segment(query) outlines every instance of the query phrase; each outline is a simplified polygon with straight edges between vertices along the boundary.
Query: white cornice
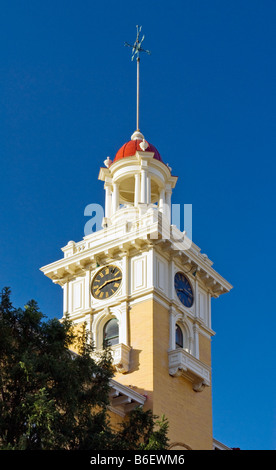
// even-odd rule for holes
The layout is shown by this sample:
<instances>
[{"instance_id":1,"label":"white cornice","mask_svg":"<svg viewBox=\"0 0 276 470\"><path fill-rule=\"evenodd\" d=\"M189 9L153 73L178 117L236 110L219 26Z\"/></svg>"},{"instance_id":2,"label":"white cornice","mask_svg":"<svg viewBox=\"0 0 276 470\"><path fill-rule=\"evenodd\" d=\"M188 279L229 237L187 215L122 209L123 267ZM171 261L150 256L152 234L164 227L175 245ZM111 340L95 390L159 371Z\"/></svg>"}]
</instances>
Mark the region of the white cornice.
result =
<instances>
[{"instance_id":1,"label":"white cornice","mask_svg":"<svg viewBox=\"0 0 276 470\"><path fill-rule=\"evenodd\" d=\"M109 409L119 415L123 417L127 413L137 406L143 407L146 400L146 396L142 395L131 388L124 385L112 379L110 381L110 395L109 393L110 400L110 404Z\"/></svg>"},{"instance_id":2,"label":"white cornice","mask_svg":"<svg viewBox=\"0 0 276 470\"><path fill-rule=\"evenodd\" d=\"M137 246L140 252L152 247L167 253L168 256L181 266L185 266L189 269L195 269L197 278L201 284L213 297L217 297L223 293L228 292L232 287L212 266L212 261L206 256L202 254L199 248L174 226L170 226L163 222L159 211L152 208L138 218L129 222L123 219L117 224L86 236L80 243L70 242L63 248L64 258L42 267L41 271L55 282L63 285L70 277L83 274L89 269L94 269L99 261L103 264L107 263L126 252L130 254L137 252Z\"/></svg>"}]
</instances>

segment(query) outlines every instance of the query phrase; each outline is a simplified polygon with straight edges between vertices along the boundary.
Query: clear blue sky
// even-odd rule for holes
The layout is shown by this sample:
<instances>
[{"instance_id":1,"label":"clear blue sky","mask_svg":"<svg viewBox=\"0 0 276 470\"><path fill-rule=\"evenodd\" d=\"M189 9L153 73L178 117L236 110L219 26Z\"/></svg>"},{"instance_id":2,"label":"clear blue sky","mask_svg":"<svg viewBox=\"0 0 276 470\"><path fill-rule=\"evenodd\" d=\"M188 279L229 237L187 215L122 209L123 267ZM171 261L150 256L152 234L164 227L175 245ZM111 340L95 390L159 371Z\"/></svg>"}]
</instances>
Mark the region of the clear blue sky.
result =
<instances>
[{"instance_id":1,"label":"clear blue sky","mask_svg":"<svg viewBox=\"0 0 276 470\"><path fill-rule=\"evenodd\" d=\"M62 257L61 247L70 240L81 241L85 224L84 207L92 202L103 203L103 186L97 179L100 167L107 156L113 157L119 147L128 140L135 129L135 102L136 70L124 41L134 42L137 24L142 24L145 37L144 46L152 51L151 57L144 56L141 65L141 130L179 177L171 202L193 204L193 241L214 261L214 268L235 287L230 293L213 302L212 326L216 333L212 344L214 437L227 445L244 449L276 449L275 414L275 243L276 68L275 61L276 39L276 2L267 0L201 1L197 0L165 1L73 1L69 0L27 1L2 0L0 20L0 159L0 211L1 230L0 249L0 286L11 286L15 306L22 306L31 298L37 299L41 309L48 317L61 316L62 291L39 271L40 267Z\"/></svg>"}]
</instances>

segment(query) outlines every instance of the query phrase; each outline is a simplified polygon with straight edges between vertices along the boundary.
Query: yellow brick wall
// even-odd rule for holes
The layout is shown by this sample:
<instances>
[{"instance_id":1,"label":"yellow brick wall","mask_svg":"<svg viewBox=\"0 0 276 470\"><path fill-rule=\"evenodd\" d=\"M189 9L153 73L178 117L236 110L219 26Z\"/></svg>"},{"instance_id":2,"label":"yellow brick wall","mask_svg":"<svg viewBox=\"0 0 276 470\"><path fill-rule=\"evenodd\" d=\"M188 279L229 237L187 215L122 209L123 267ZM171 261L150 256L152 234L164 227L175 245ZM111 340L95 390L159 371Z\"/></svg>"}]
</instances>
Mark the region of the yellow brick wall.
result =
<instances>
[{"instance_id":1,"label":"yellow brick wall","mask_svg":"<svg viewBox=\"0 0 276 470\"><path fill-rule=\"evenodd\" d=\"M108 416L110 420L110 424L112 428L116 431L119 431L121 427L120 424L124 421L124 417L123 417L118 414L113 412L114 411L110 411L112 410L108 411Z\"/></svg>"},{"instance_id":2,"label":"yellow brick wall","mask_svg":"<svg viewBox=\"0 0 276 470\"><path fill-rule=\"evenodd\" d=\"M152 301L146 301L137 304L130 309L129 314L129 340L132 348L130 354L130 373L124 374L116 373L114 379L127 386L132 386L133 389L139 393L147 395L147 400L145 404L144 409L152 408L153 392L153 315L152 316L153 305Z\"/></svg>"},{"instance_id":3,"label":"yellow brick wall","mask_svg":"<svg viewBox=\"0 0 276 470\"><path fill-rule=\"evenodd\" d=\"M131 354L130 372L126 374L117 373L114 378L124 385L131 386L138 392L148 396L144 409L152 408L154 414L160 417L164 414L169 419L169 438L171 443L177 443L187 447L193 449L212 449L212 406L211 387L207 387L201 392L194 392L191 382L183 377L170 377L168 370L169 320L169 314L168 310L155 301L146 301L133 306L129 313L129 336L132 349ZM211 360L209 339L199 334L200 360L209 365Z\"/></svg>"},{"instance_id":4,"label":"yellow brick wall","mask_svg":"<svg viewBox=\"0 0 276 470\"><path fill-rule=\"evenodd\" d=\"M160 416L163 414L168 418L169 424L169 437L171 443L180 442L193 449L212 449L212 406L211 387L207 387L201 392L194 392L191 382L183 377L171 377L168 372L169 319L169 311L155 301L153 307L154 327L154 331L158 334L154 334L154 397L153 412ZM199 359L205 362L205 358L209 358L210 343L208 339L200 335L199 342L204 356ZM202 338L207 341L203 341L201 346Z\"/></svg>"},{"instance_id":5,"label":"yellow brick wall","mask_svg":"<svg viewBox=\"0 0 276 470\"><path fill-rule=\"evenodd\" d=\"M80 322L80 323L72 325L74 335L81 336L85 327L85 322ZM78 338L76 338L75 342L70 345L70 350L76 353L80 352L79 351Z\"/></svg>"},{"instance_id":6,"label":"yellow brick wall","mask_svg":"<svg viewBox=\"0 0 276 470\"><path fill-rule=\"evenodd\" d=\"M199 333L199 357L201 361L210 366L211 366L211 347L209 338L206 337Z\"/></svg>"},{"instance_id":7,"label":"yellow brick wall","mask_svg":"<svg viewBox=\"0 0 276 470\"><path fill-rule=\"evenodd\" d=\"M200 449L212 449L213 438L212 433L212 404L211 387L207 387L201 392L195 392L192 387L192 383L183 377L170 377L168 370L169 322L169 313L167 309L155 301L150 300L134 305L129 312L129 338L131 347L130 360L130 370L128 374L115 373L114 379L140 393L148 396L143 409L152 409L154 414L160 417L164 414L169 422L169 438L171 444L175 443L175 448L187 447L195 450ZM211 353L210 340L199 333L199 358L203 362L211 366ZM122 420L120 416L110 413L112 423L116 428ZM81 330L82 324L76 327Z\"/></svg>"}]
</instances>

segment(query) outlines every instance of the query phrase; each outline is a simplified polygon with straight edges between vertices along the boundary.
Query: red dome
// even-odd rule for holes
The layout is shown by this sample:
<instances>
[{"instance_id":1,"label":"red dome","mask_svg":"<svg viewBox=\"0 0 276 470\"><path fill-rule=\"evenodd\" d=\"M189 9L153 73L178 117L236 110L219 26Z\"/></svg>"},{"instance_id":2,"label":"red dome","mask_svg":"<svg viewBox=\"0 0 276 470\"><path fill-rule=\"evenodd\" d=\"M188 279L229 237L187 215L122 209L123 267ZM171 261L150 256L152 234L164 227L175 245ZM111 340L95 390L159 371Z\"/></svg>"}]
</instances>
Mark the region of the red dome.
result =
<instances>
[{"instance_id":1,"label":"red dome","mask_svg":"<svg viewBox=\"0 0 276 470\"><path fill-rule=\"evenodd\" d=\"M123 145L118 151L114 159L113 163L123 158L129 157L135 155L136 151L143 151L139 144L143 142L143 140L139 139L134 139L136 140L131 140ZM148 152L154 152L154 154L153 158L154 158L162 162L161 156L157 150L154 146L147 142L148 146L145 151Z\"/></svg>"}]
</instances>

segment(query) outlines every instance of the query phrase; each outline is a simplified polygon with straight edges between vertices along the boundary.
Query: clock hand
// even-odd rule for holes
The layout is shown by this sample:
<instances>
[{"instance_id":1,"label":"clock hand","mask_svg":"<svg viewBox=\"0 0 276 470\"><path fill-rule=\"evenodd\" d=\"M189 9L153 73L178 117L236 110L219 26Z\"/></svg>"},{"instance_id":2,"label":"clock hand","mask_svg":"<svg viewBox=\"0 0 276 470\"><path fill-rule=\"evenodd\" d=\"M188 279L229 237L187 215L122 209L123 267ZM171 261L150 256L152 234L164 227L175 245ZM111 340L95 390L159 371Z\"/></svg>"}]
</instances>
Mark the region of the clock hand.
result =
<instances>
[{"instance_id":1,"label":"clock hand","mask_svg":"<svg viewBox=\"0 0 276 470\"><path fill-rule=\"evenodd\" d=\"M180 291L185 293L190 296L193 296L191 295L193 294L188 291L184 289L177 289L177 291Z\"/></svg>"},{"instance_id":2,"label":"clock hand","mask_svg":"<svg viewBox=\"0 0 276 470\"><path fill-rule=\"evenodd\" d=\"M111 279L104 282L102 286L98 286L100 287L97 289L102 289L104 287L109 283L111 283L122 279L122 277L116 277L118 278Z\"/></svg>"}]
</instances>

